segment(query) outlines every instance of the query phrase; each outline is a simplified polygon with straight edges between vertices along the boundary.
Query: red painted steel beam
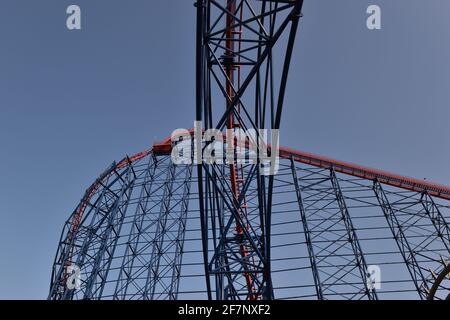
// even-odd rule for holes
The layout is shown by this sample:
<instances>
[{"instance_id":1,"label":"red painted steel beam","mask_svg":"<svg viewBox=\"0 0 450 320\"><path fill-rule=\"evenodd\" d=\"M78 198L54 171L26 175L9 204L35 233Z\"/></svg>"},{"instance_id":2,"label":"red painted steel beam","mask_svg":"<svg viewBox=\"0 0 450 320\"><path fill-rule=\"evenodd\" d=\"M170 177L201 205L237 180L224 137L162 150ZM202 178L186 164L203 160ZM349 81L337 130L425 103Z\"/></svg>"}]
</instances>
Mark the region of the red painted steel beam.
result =
<instances>
[{"instance_id":1,"label":"red painted steel beam","mask_svg":"<svg viewBox=\"0 0 450 320\"><path fill-rule=\"evenodd\" d=\"M280 148L280 157L287 158L293 157L295 161L321 168L329 168L333 167L335 171L357 177L370 180L378 180L380 183L416 192L423 192L427 191L430 195L447 200L450 200L450 188L446 186L433 183L413 178L407 177L376 169L366 167L347 162L337 160L326 157L287 148Z\"/></svg>"},{"instance_id":2,"label":"red painted steel beam","mask_svg":"<svg viewBox=\"0 0 450 320\"><path fill-rule=\"evenodd\" d=\"M366 167L314 154L283 147L280 147L280 157L289 159L292 157L294 161L322 168L329 168L333 167L335 171L341 173L360 178L371 180L377 180L381 183L407 190L418 192L427 192L431 195L441 199L450 200L450 187L413 178L403 176L381 170ZM161 143L154 145L153 150L154 154L170 154L171 150L171 141L169 137ZM194 132L191 129L191 134Z\"/></svg>"}]
</instances>

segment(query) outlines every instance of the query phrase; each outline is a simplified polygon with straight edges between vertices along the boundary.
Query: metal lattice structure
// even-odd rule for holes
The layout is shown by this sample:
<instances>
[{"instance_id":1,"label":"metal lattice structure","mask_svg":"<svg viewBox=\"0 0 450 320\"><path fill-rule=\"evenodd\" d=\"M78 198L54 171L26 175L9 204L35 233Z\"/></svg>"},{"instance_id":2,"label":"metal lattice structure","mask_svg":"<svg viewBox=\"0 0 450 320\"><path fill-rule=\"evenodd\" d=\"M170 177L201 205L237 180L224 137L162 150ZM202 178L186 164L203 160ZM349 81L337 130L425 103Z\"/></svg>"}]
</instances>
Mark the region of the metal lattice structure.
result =
<instances>
[{"instance_id":1,"label":"metal lattice structure","mask_svg":"<svg viewBox=\"0 0 450 320\"><path fill-rule=\"evenodd\" d=\"M279 170L275 175L262 175L264 165L259 157L252 163L176 164L172 162L171 153L176 143L168 139L146 151L113 164L95 181L65 224L54 263L49 299L228 299L232 300L283 299L322 299L445 298L448 291L445 272L450 253L450 188L426 182L286 148L279 148ZM226 137L234 129L279 130L290 62L303 4L302 0L197 0L197 82L196 119L204 129L215 129ZM381 270L381 289L373 284L372 266ZM74 266L79 268L79 284L73 287L67 285L72 281ZM234 150L234 160L238 157L238 146L230 142L226 147ZM196 146L199 153L208 148L210 141ZM257 149L264 147L258 137L255 142ZM246 144L244 154L250 153Z\"/></svg>"},{"instance_id":2,"label":"metal lattice structure","mask_svg":"<svg viewBox=\"0 0 450 320\"><path fill-rule=\"evenodd\" d=\"M274 180L271 244L272 258L272 277L274 298L364 299L391 298L426 298L449 258L449 247L450 189L413 179L404 180L402 187L393 178L390 182L384 181L390 174L287 149L281 149L280 169ZM203 237L199 210L198 178L192 165L174 165L169 154L171 146L169 141L148 151L114 164L96 180L65 225L55 261L50 294L50 299L207 299L208 293L205 278L202 243ZM257 225L259 217L257 185L248 186L247 211L249 219ZM81 287L70 291L66 284L66 267L73 264L81 267ZM227 281L235 281L236 274L232 274L219 285L214 284L210 293L215 298L230 298ZM374 291L369 285L369 265L380 266L382 289ZM217 233L223 222L211 218L207 224L208 232ZM444 298L448 293L448 283L437 287L433 296ZM214 239L210 239L208 254L215 254ZM227 182L231 173L228 169L218 178ZM248 165L243 168L249 175L252 167ZM246 292L245 281L240 291Z\"/></svg>"}]
</instances>

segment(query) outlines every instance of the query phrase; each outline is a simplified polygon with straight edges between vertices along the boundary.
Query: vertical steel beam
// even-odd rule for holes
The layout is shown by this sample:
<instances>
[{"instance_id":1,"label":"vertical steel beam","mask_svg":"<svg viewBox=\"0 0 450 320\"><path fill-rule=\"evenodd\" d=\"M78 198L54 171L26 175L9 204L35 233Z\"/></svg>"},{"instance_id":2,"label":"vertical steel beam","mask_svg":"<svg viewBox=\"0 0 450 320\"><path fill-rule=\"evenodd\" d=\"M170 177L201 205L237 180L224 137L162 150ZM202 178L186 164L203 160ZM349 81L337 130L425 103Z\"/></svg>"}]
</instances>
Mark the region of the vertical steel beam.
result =
<instances>
[{"instance_id":1,"label":"vertical steel beam","mask_svg":"<svg viewBox=\"0 0 450 320\"><path fill-rule=\"evenodd\" d=\"M376 179L373 185L373 189L392 233L408 270L421 299L426 299L426 295L423 291L422 285L428 286L426 277L425 277L419 264L416 258L416 252L413 251L405 234L402 225L397 218L394 210L391 205L381 184Z\"/></svg>"},{"instance_id":2,"label":"vertical steel beam","mask_svg":"<svg viewBox=\"0 0 450 320\"><path fill-rule=\"evenodd\" d=\"M450 242L450 227L445 218L442 214L439 208L435 203L432 197L427 193L423 193L421 196L420 201L423 207L432 223L435 228L437 235L442 241L450 256L450 248L449 250Z\"/></svg>"},{"instance_id":3,"label":"vertical steel beam","mask_svg":"<svg viewBox=\"0 0 450 320\"><path fill-rule=\"evenodd\" d=\"M159 215L156 221L157 226L152 243L152 251L150 260L148 266L148 271L147 280L144 292L146 300L147 299L153 300L158 281L160 280L159 270L161 258L164 254L164 245L166 233L167 232L166 227L169 216L171 203L173 195L173 189L177 166L171 162L168 169L166 179L164 186L164 190L161 201L161 205Z\"/></svg>"},{"instance_id":4,"label":"vertical steel beam","mask_svg":"<svg viewBox=\"0 0 450 320\"><path fill-rule=\"evenodd\" d=\"M297 172L293 158L291 158L291 167L293 180L295 188L296 195L299 208L300 216L302 224L310 262L312 272L314 281L317 298L320 300L324 299L319 273L313 246L312 244L311 235L302 198L302 196L298 180L299 180Z\"/></svg>"},{"instance_id":5,"label":"vertical steel beam","mask_svg":"<svg viewBox=\"0 0 450 320\"><path fill-rule=\"evenodd\" d=\"M127 291L130 283L134 280L132 274L135 260L137 256L136 252L138 247L138 244L141 238L143 230L142 230L144 221L147 214L147 208L148 204L151 199L152 189L155 176L155 172L157 167L157 163L155 157L149 157L149 162L148 162L140 195L133 219L132 225L126 246L126 249L123 258L114 294L113 299L125 299L127 295Z\"/></svg>"},{"instance_id":6,"label":"vertical steel beam","mask_svg":"<svg viewBox=\"0 0 450 320\"><path fill-rule=\"evenodd\" d=\"M184 167L185 173L185 177L183 183L183 192L181 202L180 215L178 219L178 230L176 238L174 241L175 243L175 252L173 260L171 281L168 293L168 298L171 300L176 300L178 297L179 286L181 273L183 253L184 243L186 231L186 221L188 213L188 209L190 192L190 186L192 175L192 167L188 165Z\"/></svg>"},{"instance_id":7,"label":"vertical steel beam","mask_svg":"<svg viewBox=\"0 0 450 320\"><path fill-rule=\"evenodd\" d=\"M129 202L133 186L133 182L135 178L131 165L129 165L126 171L126 176L121 189L114 202L114 205L112 209L108 214L106 227L104 232L101 236L101 245L96 255L95 261L93 265L93 270L90 276L86 281L86 289L83 298L88 300L92 299L94 294L93 290L95 285L97 285L100 293L99 299L101 296L101 291L105 284L106 279L110 264L117 242L119 238L122 225ZM107 260L103 268L101 267L101 263L105 259ZM97 283L97 276L100 280L100 283Z\"/></svg>"},{"instance_id":8,"label":"vertical steel beam","mask_svg":"<svg viewBox=\"0 0 450 320\"><path fill-rule=\"evenodd\" d=\"M348 240L351 245L353 252L355 261L360 273L364 288L365 294L369 300L378 300L377 294L375 288L369 288L370 276L363 252L358 239L357 234L347 207L344 196L341 190L340 185L335 172L333 168L331 168L330 171L331 180L332 184L342 217L346 230L347 230Z\"/></svg>"},{"instance_id":9,"label":"vertical steel beam","mask_svg":"<svg viewBox=\"0 0 450 320\"><path fill-rule=\"evenodd\" d=\"M270 1L226 0L224 5L217 0L197 1L197 90L196 119L203 122L205 129L214 128L221 130L239 128L246 130L250 128L258 130L258 123L265 123L259 111L259 97L268 96L268 85L260 86L261 72L265 62L270 70L272 63L272 50L290 25L278 94L274 94L272 70L266 72L265 84L271 83L270 88L271 101L277 100L277 108L271 117L272 129L279 129L290 62L303 1ZM271 211L273 180L267 185L258 168L257 176L249 177L240 166L231 165L229 169L229 184L219 180L224 178L218 176L217 167L210 170L204 166L198 165L200 216L202 232L204 260L209 262L205 270L209 299L210 297L210 274L216 274L216 294L222 298L226 286L222 279L228 279L227 294L228 299L240 299L244 296L239 287L240 279L245 279L247 290L246 299L273 299L270 259L271 235ZM258 216L254 218L247 217L246 192L249 185L254 185L258 190ZM208 220L219 221L225 218L224 228L214 235L214 254L211 260L208 255L208 246L210 234L207 227ZM244 95L251 90L251 82L255 82L256 93L255 100L255 114L251 116L244 102ZM218 104L214 104L211 83L211 78L216 82L218 90L223 94L226 104L226 110L222 112L223 100ZM226 212L218 212L217 200L223 201ZM236 235L230 232L230 222L236 222ZM224 271L232 265L226 262L239 261L240 267L234 265L230 270ZM274 23L278 14L280 24L276 27ZM271 31L267 32L265 24L267 21ZM256 13L255 7L261 8L260 13ZM245 74L242 68L248 68ZM260 158L256 163L260 166ZM213 114L219 115L216 119Z\"/></svg>"},{"instance_id":10,"label":"vertical steel beam","mask_svg":"<svg viewBox=\"0 0 450 320\"><path fill-rule=\"evenodd\" d=\"M203 119L203 111L205 75L206 72L204 59L205 55L205 46L204 42L205 32L205 26L207 21L206 12L206 7L209 11L209 4L207 4L207 0L199 0L195 3L197 10L196 46L196 121L201 123ZM202 162L197 165L199 204L202 244L203 258L207 295L208 300L212 300L211 283L208 262L208 237L207 218L204 205L203 169ZM202 145L197 145L196 154L201 153ZM207 118L203 120L207 123Z\"/></svg>"}]
</instances>

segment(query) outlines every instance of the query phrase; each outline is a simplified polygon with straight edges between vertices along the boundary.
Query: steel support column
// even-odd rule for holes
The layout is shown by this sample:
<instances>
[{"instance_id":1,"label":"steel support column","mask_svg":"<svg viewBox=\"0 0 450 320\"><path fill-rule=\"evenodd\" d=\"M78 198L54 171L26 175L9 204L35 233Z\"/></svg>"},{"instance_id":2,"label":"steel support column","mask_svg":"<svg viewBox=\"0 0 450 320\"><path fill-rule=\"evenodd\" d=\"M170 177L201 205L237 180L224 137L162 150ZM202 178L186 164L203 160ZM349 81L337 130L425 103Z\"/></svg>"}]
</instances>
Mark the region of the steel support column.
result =
<instances>
[{"instance_id":1,"label":"steel support column","mask_svg":"<svg viewBox=\"0 0 450 320\"><path fill-rule=\"evenodd\" d=\"M236 128L245 130L262 128L269 124L270 129L278 129L280 125L289 67L303 1L273 1L226 0L224 5L220 1L208 0L200 0L196 2L197 10L197 98L196 119L203 122L205 129L213 128L230 131ZM241 166L230 163L227 172L228 184L221 180L220 172L224 170L217 165L210 167L198 165L200 213L205 263L209 264L205 271L209 298L211 298L210 274L216 275L216 297L223 297L226 286L228 299L273 299L273 290L271 280L270 255L271 211L273 178L269 178L269 185L260 174L261 161L258 157L257 168L248 171ZM278 82L279 88L276 93L272 67L272 51L280 40L287 29L288 36L285 45L282 74ZM225 221L225 228L215 235L216 238L213 257L209 257L208 251L211 235L207 227L209 221ZM246 200L249 186L258 190L258 215L248 216ZM273 111L268 122L262 116L269 107ZM253 116L247 103L255 100ZM238 283L246 282L246 295ZM223 202L225 211L219 212L219 202ZM235 235L230 230L230 223L235 224ZM214 89L223 95L219 100ZM262 147L257 139L258 148Z\"/></svg>"},{"instance_id":2,"label":"steel support column","mask_svg":"<svg viewBox=\"0 0 450 320\"><path fill-rule=\"evenodd\" d=\"M407 237L404 232L404 228L397 218L394 210L391 205L381 184L376 179L373 185L373 189L386 219L391 230L393 237L396 242L402 256L416 288L419 293L421 299L426 299L426 295L423 292L422 285L428 286L427 283L428 283L427 279L424 275L423 271L416 258L416 252L413 251L410 245Z\"/></svg>"},{"instance_id":3,"label":"steel support column","mask_svg":"<svg viewBox=\"0 0 450 320\"><path fill-rule=\"evenodd\" d=\"M320 278L316 261L316 257L314 251L311 239L311 234L306 215L302 198L301 190L299 185L297 172L293 158L291 158L291 165L292 175L294 183L299 209L302 224L310 262L315 286L316 293L319 300L324 300Z\"/></svg>"},{"instance_id":4,"label":"steel support column","mask_svg":"<svg viewBox=\"0 0 450 320\"><path fill-rule=\"evenodd\" d=\"M370 276L367 264L365 260L364 255L357 236L356 231L351 218L343 195L335 172L333 168L330 168L330 174L332 183L336 198L342 215L342 219L347 230L348 240L351 245L353 252L356 266L359 270L363 283L365 294L369 300L377 300L376 289L369 287L370 280Z\"/></svg>"}]
</instances>

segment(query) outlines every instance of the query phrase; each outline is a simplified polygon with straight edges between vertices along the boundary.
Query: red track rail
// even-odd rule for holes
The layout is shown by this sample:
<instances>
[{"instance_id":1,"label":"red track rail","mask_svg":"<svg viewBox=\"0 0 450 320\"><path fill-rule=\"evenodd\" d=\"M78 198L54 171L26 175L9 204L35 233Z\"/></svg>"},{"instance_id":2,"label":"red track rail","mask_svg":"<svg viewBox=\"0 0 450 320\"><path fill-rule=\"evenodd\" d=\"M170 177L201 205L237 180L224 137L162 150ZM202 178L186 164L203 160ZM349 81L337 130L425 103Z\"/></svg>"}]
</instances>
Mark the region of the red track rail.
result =
<instances>
[{"instance_id":1,"label":"red track rail","mask_svg":"<svg viewBox=\"0 0 450 320\"><path fill-rule=\"evenodd\" d=\"M152 150L147 150L134 155L135 156L130 157L126 157L103 173L86 191L84 196L80 204L77 208L72 218L70 230L68 234L68 243L71 244L77 231L82 219L87 206L89 202L96 192L101 185L101 182L109 177L116 170L121 169L127 165L143 158L152 152ZM65 281L69 275L66 268L72 265L73 246L71 245L69 249L69 253L68 258L65 262L66 269L64 275Z\"/></svg>"},{"instance_id":2,"label":"red track rail","mask_svg":"<svg viewBox=\"0 0 450 320\"><path fill-rule=\"evenodd\" d=\"M240 58L238 55L238 61L234 63L235 41L235 35L242 36L242 25L237 31L233 25L236 23L232 15L226 15L226 50L225 54L226 58L230 60L229 64L225 64L225 69L228 79L225 80L225 87L229 99L226 106L227 109L231 108L230 102L234 97L233 85L237 85L238 90L240 87ZM240 195L239 183L245 181L243 167L232 163L229 165L230 173L230 179L231 191L236 201ZM249 294L249 300L256 300L258 298L255 294L255 290L253 280L249 273L244 273L244 276ZM227 120L227 129L232 130L236 128L240 128L239 122L235 121L233 113L230 113ZM236 0L226 0L226 6L228 11L232 13L236 13ZM240 247L240 252L243 259L247 258L249 254L245 245L241 240ZM236 208L238 213L242 218L246 213L246 209L245 196L243 203L239 208ZM242 236L244 232L242 228L248 228L248 226L242 226L236 221L235 231L238 236ZM239 10L241 18L242 20L243 5ZM240 113L239 105L237 112ZM242 42L238 41L240 47L241 43Z\"/></svg>"},{"instance_id":3,"label":"red track rail","mask_svg":"<svg viewBox=\"0 0 450 320\"><path fill-rule=\"evenodd\" d=\"M293 157L295 161L314 166L324 168L329 168L333 167L335 171L357 177L370 180L377 180L381 183L392 186L416 192L426 192L433 196L447 200L450 200L450 188L446 186L433 183L413 178L407 177L376 169L366 167L347 162L337 160L326 157L287 148L280 148L280 157L285 158L289 158Z\"/></svg>"},{"instance_id":4,"label":"red track rail","mask_svg":"<svg viewBox=\"0 0 450 320\"><path fill-rule=\"evenodd\" d=\"M364 179L373 180L378 180L380 183L416 192L426 192L435 197L447 200L450 200L450 187L409 177L399 175L385 171L362 166L348 162L338 160L306 152L296 150L284 147L280 147L279 153L280 157L289 159L292 157L294 161L322 168L329 168L333 167L335 171L341 173ZM154 145L153 150L154 154L170 154L172 149L171 143L171 139L167 138L163 142ZM193 130L189 131L193 134Z\"/></svg>"}]
</instances>

